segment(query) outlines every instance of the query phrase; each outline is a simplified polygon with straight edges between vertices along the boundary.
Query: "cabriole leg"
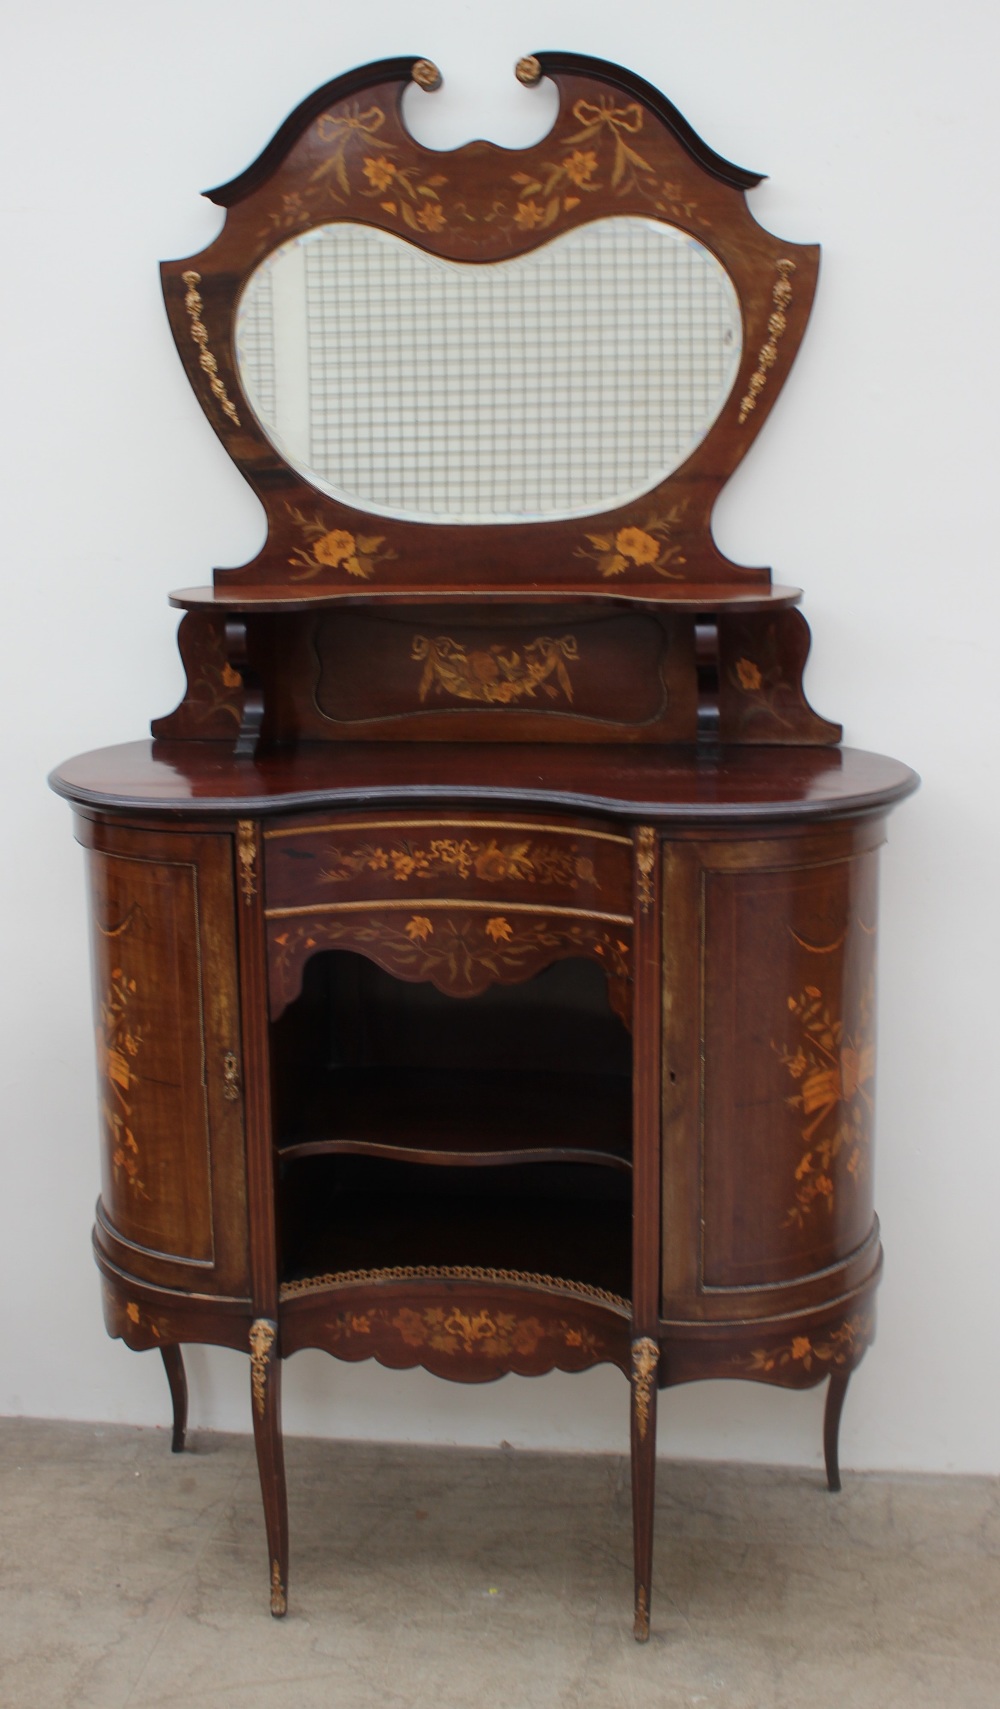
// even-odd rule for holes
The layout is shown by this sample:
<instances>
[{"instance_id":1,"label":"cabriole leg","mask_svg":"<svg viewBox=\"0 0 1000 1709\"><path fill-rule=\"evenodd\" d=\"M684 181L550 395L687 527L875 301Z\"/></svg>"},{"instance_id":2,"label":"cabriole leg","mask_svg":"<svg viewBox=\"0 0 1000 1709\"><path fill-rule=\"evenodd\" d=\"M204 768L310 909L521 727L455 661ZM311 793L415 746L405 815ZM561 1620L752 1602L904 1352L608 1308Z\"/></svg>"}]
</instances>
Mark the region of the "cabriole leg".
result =
<instances>
[{"instance_id":1,"label":"cabriole leg","mask_svg":"<svg viewBox=\"0 0 1000 1709\"><path fill-rule=\"evenodd\" d=\"M281 1364L276 1345L277 1328L275 1322L258 1318L251 1327L250 1336L252 1408L256 1451L263 1502L270 1567L270 1606L273 1617L285 1616L287 1609L288 1555L288 1522L280 1404Z\"/></svg>"},{"instance_id":2,"label":"cabriole leg","mask_svg":"<svg viewBox=\"0 0 1000 1709\"><path fill-rule=\"evenodd\" d=\"M634 1572L634 1638L639 1642L649 1641L650 1600L655 1489L658 1343L650 1337L643 1337L632 1342L631 1417L631 1463L633 1510Z\"/></svg>"},{"instance_id":3,"label":"cabriole leg","mask_svg":"<svg viewBox=\"0 0 1000 1709\"><path fill-rule=\"evenodd\" d=\"M851 1372L831 1372L828 1384L824 1416L824 1449L828 1488L832 1492L838 1492L842 1489L839 1465L839 1430L841 1417Z\"/></svg>"},{"instance_id":4,"label":"cabriole leg","mask_svg":"<svg viewBox=\"0 0 1000 1709\"><path fill-rule=\"evenodd\" d=\"M176 1345L165 1345L160 1349L170 1390L173 1411L172 1452L179 1453L185 1449L188 1402L188 1390L181 1348Z\"/></svg>"}]
</instances>

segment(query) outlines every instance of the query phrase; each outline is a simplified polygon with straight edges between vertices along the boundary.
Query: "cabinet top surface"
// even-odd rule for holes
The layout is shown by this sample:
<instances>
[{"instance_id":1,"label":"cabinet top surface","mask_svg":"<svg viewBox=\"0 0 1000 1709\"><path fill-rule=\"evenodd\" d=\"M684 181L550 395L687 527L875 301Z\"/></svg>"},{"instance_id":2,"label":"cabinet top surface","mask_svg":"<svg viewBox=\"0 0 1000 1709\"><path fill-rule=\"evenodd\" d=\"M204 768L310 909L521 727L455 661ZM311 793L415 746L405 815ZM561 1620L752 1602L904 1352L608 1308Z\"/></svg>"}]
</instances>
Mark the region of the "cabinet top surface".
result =
<instances>
[{"instance_id":1,"label":"cabinet top surface","mask_svg":"<svg viewBox=\"0 0 1000 1709\"><path fill-rule=\"evenodd\" d=\"M142 740L78 755L55 769L49 780L55 791L81 806L113 812L194 816L268 816L309 810L476 802L483 810L510 804L602 812L629 819L716 824L749 820L796 820L836 816L893 805L917 788L918 776L901 762L862 750L812 747L733 747L721 748L492 745L487 751L466 745L386 743L316 744L240 760L222 743Z\"/></svg>"}]
</instances>

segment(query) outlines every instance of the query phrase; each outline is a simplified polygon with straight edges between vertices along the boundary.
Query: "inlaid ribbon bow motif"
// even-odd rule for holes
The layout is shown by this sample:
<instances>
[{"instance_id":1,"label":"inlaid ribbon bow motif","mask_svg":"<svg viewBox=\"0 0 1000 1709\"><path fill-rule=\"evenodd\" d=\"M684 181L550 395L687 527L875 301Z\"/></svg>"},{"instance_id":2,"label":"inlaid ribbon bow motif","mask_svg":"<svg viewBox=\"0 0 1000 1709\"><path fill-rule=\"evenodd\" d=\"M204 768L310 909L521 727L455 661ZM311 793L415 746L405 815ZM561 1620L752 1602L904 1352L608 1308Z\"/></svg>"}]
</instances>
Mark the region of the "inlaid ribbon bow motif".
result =
<instances>
[{"instance_id":1,"label":"inlaid ribbon bow motif","mask_svg":"<svg viewBox=\"0 0 1000 1709\"><path fill-rule=\"evenodd\" d=\"M385 115L382 109L374 105L362 114L358 105L348 112L327 113L320 118L317 128L319 136L325 141L338 140L351 132L361 132L368 136L374 136L381 128L385 121Z\"/></svg>"},{"instance_id":2,"label":"inlaid ribbon bow motif","mask_svg":"<svg viewBox=\"0 0 1000 1709\"><path fill-rule=\"evenodd\" d=\"M313 172L311 181L315 183L333 172L344 193L350 194L351 188L345 158L349 145L353 142L368 143L382 128L385 122L385 112L375 105L364 111L356 104L351 108L322 115L317 123L316 132L321 141L335 144L332 152ZM383 142L381 146L395 152L394 145Z\"/></svg>"},{"instance_id":3,"label":"inlaid ribbon bow motif","mask_svg":"<svg viewBox=\"0 0 1000 1709\"><path fill-rule=\"evenodd\" d=\"M584 128L566 140L569 147L598 140L604 135L614 137L614 159L610 180L612 187L624 192L631 187L636 170L651 174L655 169L625 141L625 137L638 135L643 126L643 112L638 103L631 103L624 107L617 107L612 98L602 96L597 104L581 97L572 108L574 118Z\"/></svg>"},{"instance_id":4,"label":"inlaid ribbon bow motif","mask_svg":"<svg viewBox=\"0 0 1000 1709\"><path fill-rule=\"evenodd\" d=\"M448 180L442 173L425 176L421 161L399 164L400 144L379 135L387 119L383 110L375 105L363 111L358 103L323 115L317 122L316 133L322 142L334 144L331 152L313 172L311 181L314 186L333 175L344 197L358 189L363 196L379 201L380 208L392 216L399 216L414 232L437 233L448 223L438 191ZM352 186L347 156L354 151L354 145L359 145L361 170ZM326 186L335 200L343 201L331 183Z\"/></svg>"},{"instance_id":5,"label":"inlaid ribbon bow motif","mask_svg":"<svg viewBox=\"0 0 1000 1709\"><path fill-rule=\"evenodd\" d=\"M616 107L612 99L602 96L597 104L581 97L572 108L574 118L583 126L593 127L591 134L595 134L600 127L607 125L616 130L623 130L636 135L642 127L643 115L640 105L634 102L623 108ZM571 142L579 139L570 137Z\"/></svg>"},{"instance_id":6,"label":"inlaid ribbon bow motif","mask_svg":"<svg viewBox=\"0 0 1000 1709\"><path fill-rule=\"evenodd\" d=\"M581 129L559 139L560 157L543 163L534 174L522 171L511 174L518 197L513 223L521 233L550 228L558 219L579 206L582 194L603 190L606 184L595 175L610 168L607 184L620 198L636 194L662 214L707 223L696 211L697 203L683 198L678 185L660 181L657 168L639 153L631 142L643 129L645 114L639 102L618 106L612 97L602 95L595 101L581 95L572 107L572 117ZM498 202L489 218L495 217L502 207Z\"/></svg>"}]
</instances>

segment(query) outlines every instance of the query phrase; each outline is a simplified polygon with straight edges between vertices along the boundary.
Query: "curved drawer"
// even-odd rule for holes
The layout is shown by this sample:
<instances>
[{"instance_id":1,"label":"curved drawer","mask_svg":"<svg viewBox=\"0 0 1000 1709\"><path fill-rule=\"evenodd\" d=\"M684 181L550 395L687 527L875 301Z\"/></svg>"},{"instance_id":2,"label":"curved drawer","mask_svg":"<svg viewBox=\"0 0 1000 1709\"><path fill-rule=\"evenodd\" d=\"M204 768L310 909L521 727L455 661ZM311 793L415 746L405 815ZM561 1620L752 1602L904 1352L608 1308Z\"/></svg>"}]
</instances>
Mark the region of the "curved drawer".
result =
<instances>
[{"instance_id":1,"label":"curved drawer","mask_svg":"<svg viewBox=\"0 0 1000 1709\"><path fill-rule=\"evenodd\" d=\"M631 838L584 823L516 817L455 815L437 816L404 813L349 818L265 830L265 893L268 918L342 904L411 904L423 899L493 904L499 901L631 916Z\"/></svg>"},{"instance_id":2,"label":"curved drawer","mask_svg":"<svg viewBox=\"0 0 1000 1709\"><path fill-rule=\"evenodd\" d=\"M632 846L630 838L591 825L520 818L399 814L297 824L265 832L265 887L271 1014L276 1019L299 992L304 964L318 950L339 947L362 953L399 978L431 982L453 995L474 996L491 983L518 983L554 960L579 955L595 958L607 971L620 1010L626 1005L620 990L630 981Z\"/></svg>"}]
</instances>

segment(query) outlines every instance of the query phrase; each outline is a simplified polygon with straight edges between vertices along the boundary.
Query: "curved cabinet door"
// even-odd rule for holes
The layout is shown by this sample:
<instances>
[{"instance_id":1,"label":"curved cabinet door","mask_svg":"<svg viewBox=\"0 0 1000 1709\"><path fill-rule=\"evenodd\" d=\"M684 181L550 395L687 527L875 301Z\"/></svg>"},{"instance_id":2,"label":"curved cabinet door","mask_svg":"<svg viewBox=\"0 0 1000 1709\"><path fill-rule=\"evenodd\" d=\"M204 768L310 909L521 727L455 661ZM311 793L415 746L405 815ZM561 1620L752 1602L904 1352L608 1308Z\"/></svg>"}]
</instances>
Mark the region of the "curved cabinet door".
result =
<instances>
[{"instance_id":1,"label":"curved cabinet door","mask_svg":"<svg viewBox=\"0 0 1000 1709\"><path fill-rule=\"evenodd\" d=\"M850 1292L877 1271L879 1250L872 1191L877 864L882 822L868 819L764 838L666 845L666 961L688 966L690 1003L668 1006L665 1039L665 1165L664 1316L675 1321L743 1320L807 1308Z\"/></svg>"},{"instance_id":2,"label":"curved cabinet door","mask_svg":"<svg viewBox=\"0 0 1000 1709\"><path fill-rule=\"evenodd\" d=\"M117 1269L151 1285L216 1297L246 1294L246 1202L232 842L228 835L163 831L147 832L81 820L80 838L89 847L95 1019L102 1149L102 1190L95 1234L98 1249Z\"/></svg>"}]
</instances>

